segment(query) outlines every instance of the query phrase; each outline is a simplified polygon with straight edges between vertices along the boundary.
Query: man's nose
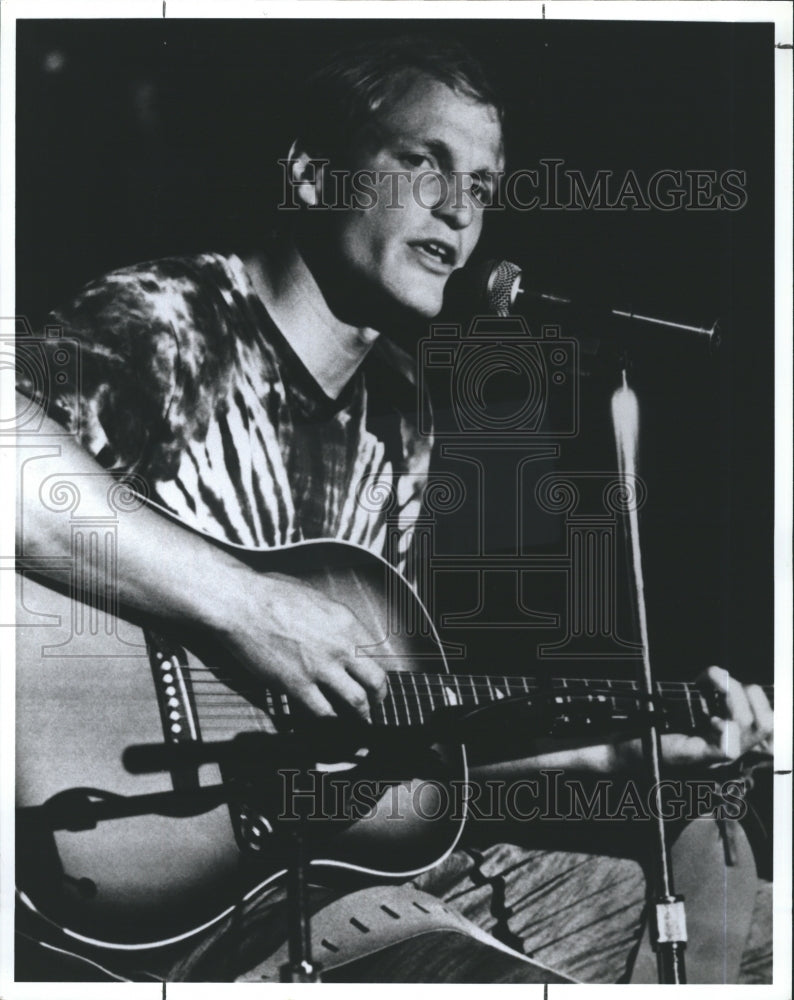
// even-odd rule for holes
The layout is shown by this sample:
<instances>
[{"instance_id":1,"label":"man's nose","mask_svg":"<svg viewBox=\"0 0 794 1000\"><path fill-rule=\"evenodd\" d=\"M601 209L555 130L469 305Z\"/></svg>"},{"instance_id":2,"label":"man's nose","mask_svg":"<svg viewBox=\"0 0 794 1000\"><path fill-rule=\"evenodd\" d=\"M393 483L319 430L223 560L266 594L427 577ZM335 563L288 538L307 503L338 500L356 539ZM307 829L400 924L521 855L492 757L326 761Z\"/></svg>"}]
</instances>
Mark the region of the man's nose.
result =
<instances>
[{"instance_id":1,"label":"man's nose","mask_svg":"<svg viewBox=\"0 0 794 1000\"><path fill-rule=\"evenodd\" d=\"M465 228L471 224L473 217L473 207L470 193L466 191L465 184L461 183L460 178L452 177L445 177L439 183L439 196L432 213L445 220L452 228L457 230Z\"/></svg>"}]
</instances>

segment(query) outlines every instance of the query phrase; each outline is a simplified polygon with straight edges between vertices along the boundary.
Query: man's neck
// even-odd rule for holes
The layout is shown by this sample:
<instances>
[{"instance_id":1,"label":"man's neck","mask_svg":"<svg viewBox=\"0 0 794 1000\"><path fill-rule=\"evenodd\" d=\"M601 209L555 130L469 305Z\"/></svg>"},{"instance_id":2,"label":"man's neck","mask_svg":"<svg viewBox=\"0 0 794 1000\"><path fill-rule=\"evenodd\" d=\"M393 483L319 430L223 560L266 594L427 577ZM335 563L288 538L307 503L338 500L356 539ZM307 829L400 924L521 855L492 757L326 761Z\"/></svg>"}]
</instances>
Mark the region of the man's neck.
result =
<instances>
[{"instance_id":1,"label":"man's neck","mask_svg":"<svg viewBox=\"0 0 794 1000\"><path fill-rule=\"evenodd\" d=\"M380 334L371 328L352 326L341 321L333 314L318 284L295 244L286 238L273 251L253 254L243 260L255 291L263 301L270 315L292 348L328 398L336 399L353 376Z\"/></svg>"}]
</instances>

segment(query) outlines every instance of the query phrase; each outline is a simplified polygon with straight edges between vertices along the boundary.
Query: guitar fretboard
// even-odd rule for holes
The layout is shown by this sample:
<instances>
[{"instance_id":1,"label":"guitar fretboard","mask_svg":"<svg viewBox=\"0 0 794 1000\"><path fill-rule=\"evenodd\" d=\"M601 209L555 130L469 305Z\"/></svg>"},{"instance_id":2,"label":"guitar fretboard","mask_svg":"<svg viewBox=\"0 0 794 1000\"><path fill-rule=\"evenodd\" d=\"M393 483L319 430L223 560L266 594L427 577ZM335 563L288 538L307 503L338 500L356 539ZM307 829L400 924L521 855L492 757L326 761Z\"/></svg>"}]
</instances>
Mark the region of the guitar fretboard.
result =
<instances>
[{"instance_id":1,"label":"guitar fretboard","mask_svg":"<svg viewBox=\"0 0 794 1000\"><path fill-rule=\"evenodd\" d=\"M387 696L373 708L373 724L386 726L411 727L426 725L440 711L458 707L473 708L508 699L526 699L550 718L587 720L589 713L594 719L618 722L629 719L644 707L636 680L625 679L557 678L540 681L536 678L502 675L479 675L389 671ZM663 681L656 684L655 706L667 730L686 733L702 730L712 716L721 714L716 692L706 690L693 682ZM263 707L258 710L246 696L226 690L223 715L228 722L259 728L258 717L263 710L277 722L291 719L295 715L289 697L269 691L257 700ZM193 685L201 703L202 680L194 676ZM208 717L200 710L199 717L203 730ZM766 692L772 701L772 688Z\"/></svg>"},{"instance_id":2,"label":"guitar fretboard","mask_svg":"<svg viewBox=\"0 0 794 1000\"><path fill-rule=\"evenodd\" d=\"M541 682L536 678L502 675L434 674L394 671L389 673L389 693L377 708L373 721L387 725L412 726L425 724L439 709L457 706L474 707L512 698L528 698L551 714L565 715L574 710L585 713L588 704L598 708L599 715L606 713L614 720L625 719L642 708L637 681L627 679L556 678ZM706 691L694 682L661 681L656 684L656 709L660 710L669 727L681 732L693 732L702 728L719 710L716 693ZM767 693L772 700L772 688Z\"/></svg>"}]
</instances>

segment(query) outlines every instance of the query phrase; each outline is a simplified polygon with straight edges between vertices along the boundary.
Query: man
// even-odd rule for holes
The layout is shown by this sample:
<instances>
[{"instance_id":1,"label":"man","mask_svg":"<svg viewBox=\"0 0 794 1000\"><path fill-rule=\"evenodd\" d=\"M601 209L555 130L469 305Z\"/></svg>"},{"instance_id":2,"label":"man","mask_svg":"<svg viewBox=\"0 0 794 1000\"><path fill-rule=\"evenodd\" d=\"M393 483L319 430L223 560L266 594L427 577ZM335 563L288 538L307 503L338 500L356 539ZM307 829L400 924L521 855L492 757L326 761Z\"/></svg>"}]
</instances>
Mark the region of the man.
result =
<instances>
[{"instance_id":1,"label":"man","mask_svg":"<svg viewBox=\"0 0 794 1000\"><path fill-rule=\"evenodd\" d=\"M104 496L114 477L136 477L152 499L194 532L146 507L119 516L116 579L104 580L100 565L86 566L86 577L115 585L122 606L174 627L209 632L256 681L284 692L314 716L355 713L368 720L387 690L383 663L352 652L367 638L351 610L287 575L259 574L199 533L252 549L323 537L351 541L381 553L386 535L384 515L359 503L364 481L394 490L402 533L392 559L402 571L410 559L411 523L419 512L431 454L413 409L410 350L422 323L439 313L448 276L467 262L480 236L488 186L504 167L502 111L479 68L459 47L430 45L411 37L342 52L311 80L286 167L295 209L280 234L248 258L210 254L127 267L87 286L73 304L52 318L81 343L82 383L59 386L44 403L52 419L73 430L81 445L62 440L62 456L41 463L38 474L86 474L80 487ZM561 875L555 853L498 848L456 852L439 869L420 877L420 886L463 904L468 914L523 951L575 978L612 981L620 977L636 944L645 886L640 865L583 858ZM269 896L249 911L247 930L224 924L187 945L146 957L111 956L101 962L123 977L253 979L266 941L277 947L274 925L283 921L279 898ZM668 763L703 766L735 759L771 734L771 711L759 687L745 688L714 670L709 679L725 688L726 715L707 737L665 737ZM632 773L640 751L631 743L587 747L481 769L479 777L522 775L551 764L585 774ZM41 505L34 489L26 497L24 554L71 557L71 540L61 517ZM584 923L597 929L565 934L574 902L597 883ZM335 189L340 177L367 178L369 197L352 203ZM509 884L525 902L499 912L497 896ZM538 973L519 962L508 973L516 981L537 981ZM555 933L532 925L541 908L557 918ZM35 396L33 381L22 381L22 393ZM545 897L558 885L551 908Z\"/></svg>"}]
</instances>

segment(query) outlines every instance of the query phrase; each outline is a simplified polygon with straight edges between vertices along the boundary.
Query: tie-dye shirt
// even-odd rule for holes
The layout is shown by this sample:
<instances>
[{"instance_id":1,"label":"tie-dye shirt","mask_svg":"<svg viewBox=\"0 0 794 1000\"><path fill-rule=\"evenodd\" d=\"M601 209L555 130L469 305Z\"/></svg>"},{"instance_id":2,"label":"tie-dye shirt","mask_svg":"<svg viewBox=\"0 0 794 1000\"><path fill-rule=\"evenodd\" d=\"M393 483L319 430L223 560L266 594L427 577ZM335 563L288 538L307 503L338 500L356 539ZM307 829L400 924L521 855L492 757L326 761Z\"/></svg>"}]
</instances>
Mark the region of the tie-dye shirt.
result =
<instances>
[{"instance_id":1,"label":"tie-dye shirt","mask_svg":"<svg viewBox=\"0 0 794 1000\"><path fill-rule=\"evenodd\" d=\"M417 397L408 356L380 338L339 398L333 401L324 394L270 318L238 256L208 253L190 257L169 258L117 270L87 285L67 308L54 311L49 321L79 343L78 364L43 391L33 378L21 376L20 391L44 399L50 415L71 430L104 467L119 475L142 478L153 499L193 528L238 545L260 549L318 537L347 540L388 556L403 569L428 470L431 441L418 432ZM385 553L387 520L397 528ZM49 352L58 350L58 337L45 341Z\"/></svg>"}]
</instances>

